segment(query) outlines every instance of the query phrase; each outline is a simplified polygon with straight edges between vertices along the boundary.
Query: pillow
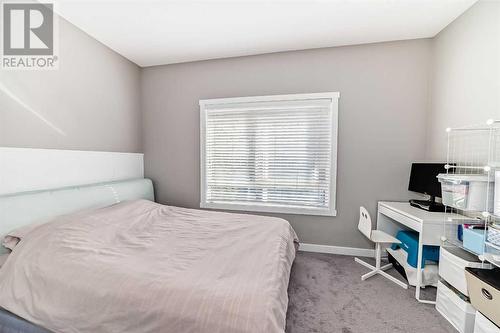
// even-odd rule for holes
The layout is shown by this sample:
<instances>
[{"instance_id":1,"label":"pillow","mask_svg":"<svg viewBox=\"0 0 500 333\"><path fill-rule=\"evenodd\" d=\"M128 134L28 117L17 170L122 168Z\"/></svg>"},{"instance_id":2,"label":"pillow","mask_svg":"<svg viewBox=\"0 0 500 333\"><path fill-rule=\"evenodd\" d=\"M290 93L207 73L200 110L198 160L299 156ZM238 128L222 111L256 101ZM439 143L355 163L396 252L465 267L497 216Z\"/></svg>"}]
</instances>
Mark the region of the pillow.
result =
<instances>
[{"instance_id":1,"label":"pillow","mask_svg":"<svg viewBox=\"0 0 500 333\"><path fill-rule=\"evenodd\" d=\"M20 239L16 237L8 235L6 235L3 240L2 242L2 246L8 249L13 250L14 247L19 243Z\"/></svg>"},{"instance_id":2,"label":"pillow","mask_svg":"<svg viewBox=\"0 0 500 333\"><path fill-rule=\"evenodd\" d=\"M33 224L15 229L8 233L4 238L2 242L3 246L8 249L13 250L22 239L29 233L39 226L39 224Z\"/></svg>"}]
</instances>

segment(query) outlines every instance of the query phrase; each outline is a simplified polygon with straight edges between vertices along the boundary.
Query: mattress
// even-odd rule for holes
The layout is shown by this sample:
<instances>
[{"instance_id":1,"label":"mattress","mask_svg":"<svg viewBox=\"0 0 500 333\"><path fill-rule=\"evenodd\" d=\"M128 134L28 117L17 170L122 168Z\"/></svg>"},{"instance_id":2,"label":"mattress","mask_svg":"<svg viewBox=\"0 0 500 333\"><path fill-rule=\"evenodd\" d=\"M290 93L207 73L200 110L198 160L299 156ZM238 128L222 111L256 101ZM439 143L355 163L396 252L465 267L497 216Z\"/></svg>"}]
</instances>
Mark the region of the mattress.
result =
<instances>
[{"instance_id":1,"label":"mattress","mask_svg":"<svg viewBox=\"0 0 500 333\"><path fill-rule=\"evenodd\" d=\"M0 272L0 306L33 323L54 332L129 332L134 333L161 332L280 333L284 332L288 299L287 290L290 272L298 241L294 231L287 221L277 218L189 209L161 205L145 200L119 203L109 207L63 216L35 228L24 236L14 249Z\"/></svg>"}]
</instances>

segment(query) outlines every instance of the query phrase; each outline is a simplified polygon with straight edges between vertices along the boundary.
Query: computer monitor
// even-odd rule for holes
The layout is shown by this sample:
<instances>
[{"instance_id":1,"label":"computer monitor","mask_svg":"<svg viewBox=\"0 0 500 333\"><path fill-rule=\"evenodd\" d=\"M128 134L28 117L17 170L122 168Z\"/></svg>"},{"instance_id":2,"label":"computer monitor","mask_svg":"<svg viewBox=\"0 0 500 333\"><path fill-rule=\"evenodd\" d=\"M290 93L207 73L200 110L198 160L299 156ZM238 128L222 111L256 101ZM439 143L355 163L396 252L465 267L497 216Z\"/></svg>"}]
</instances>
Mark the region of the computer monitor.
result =
<instances>
[{"instance_id":1,"label":"computer monitor","mask_svg":"<svg viewBox=\"0 0 500 333\"><path fill-rule=\"evenodd\" d=\"M439 205L435 201L435 197L441 197L441 185L436 176L441 173L446 173L445 164L443 163L413 163L411 167L410 179L408 189L410 191L416 192L429 195L430 197L429 201L415 200L409 201L413 204L433 206Z\"/></svg>"}]
</instances>

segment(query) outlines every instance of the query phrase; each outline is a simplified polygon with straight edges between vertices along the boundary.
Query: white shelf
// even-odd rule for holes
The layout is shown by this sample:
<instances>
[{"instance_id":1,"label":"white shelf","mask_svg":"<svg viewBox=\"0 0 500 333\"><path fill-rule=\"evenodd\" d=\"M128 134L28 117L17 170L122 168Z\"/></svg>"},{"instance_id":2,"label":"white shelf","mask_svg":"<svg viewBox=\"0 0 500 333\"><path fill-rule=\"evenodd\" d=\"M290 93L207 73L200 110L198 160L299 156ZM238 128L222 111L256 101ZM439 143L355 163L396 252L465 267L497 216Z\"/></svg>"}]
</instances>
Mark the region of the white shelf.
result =
<instances>
[{"instance_id":1,"label":"white shelf","mask_svg":"<svg viewBox=\"0 0 500 333\"><path fill-rule=\"evenodd\" d=\"M487 251L481 255L470 250L463 246L463 243L457 239L453 240L446 239L445 243L462 249L478 257L481 261L486 262L488 262L495 266L500 267L500 247L490 243L486 242L486 247L491 246L489 247L493 247L499 252L498 254L494 254Z\"/></svg>"},{"instance_id":2,"label":"white shelf","mask_svg":"<svg viewBox=\"0 0 500 333\"><path fill-rule=\"evenodd\" d=\"M486 253L478 257L482 260L485 261L486 261L498 267L500 267L500 255L494 255L490 253Z\"/></svg>"},{"instance_id":3,"label":"white shelf","mask_svg":"<svg viewBox=\"0 0 500 333\"><path fill-rule=\"evenodd\" d=\"M487 241L485 243L487 247L491 247L499 251L499 258L500 256L500 246Z\"/></svg>"},{"instance_id":4,"label":"white shelf","mask_svg":"<svg viewBox=\"0 0 500 333\"><path fill-rule=\"evenodd\" d=\"M447 224L453 225L464 224L479 225L483 225L485 224L484 221L478 218L472 218L464 216L463 217L457 217L447 218L445 222Z\"/></svg>"},{"instance_id":5,"label":"white shelf","mask_svg":"<svg viewBox=\"0 0 500 333\"><path fill-rule=\"evenodd\" d=\"M485 188L483 193L476 193L483 190L476 188L475 196L480 196L472 199L486 198L484 205L473 206L474 208L482 206L486 212L493 211L491 196L493 195L491 187L495 177L495 172L500 170L500 121L496 121L488 120L485 125L477 126L470 126L448 130L447 161L447 165L459 175L472 175L479 173L486 177L484 180L489 182ZM445 242L463 249L468 252L477 256L483 261L487 261L500 268L500 246L487 241L486 234L493 223L499 223L500 217L492 214L494 213L484 213L480 211L460 211L470 219L458 220L451 216L447 216L443 224L443 238ZM478 239L485 253L480 255L464 247L462 241L458 240L458 237L456 224L481 224L485 225L485 235L482 241ZM464 195L465 200L472 200ZM472 193L468 191L468 196ZM477 216L481 220L476 220Z\"/></svg>"},{"instance_id":6,"label":"white shelf","mask_svg":"<svg viewBox=\"0 0 500 333\"><path fill-rule=\"evenodd\" d=\"M479 257L481 255L477 253L465 247L464 248L463 242L458 239L454 239L446 238L445 243L458 247L474 255Z\"/></svg>"}]
</instances>

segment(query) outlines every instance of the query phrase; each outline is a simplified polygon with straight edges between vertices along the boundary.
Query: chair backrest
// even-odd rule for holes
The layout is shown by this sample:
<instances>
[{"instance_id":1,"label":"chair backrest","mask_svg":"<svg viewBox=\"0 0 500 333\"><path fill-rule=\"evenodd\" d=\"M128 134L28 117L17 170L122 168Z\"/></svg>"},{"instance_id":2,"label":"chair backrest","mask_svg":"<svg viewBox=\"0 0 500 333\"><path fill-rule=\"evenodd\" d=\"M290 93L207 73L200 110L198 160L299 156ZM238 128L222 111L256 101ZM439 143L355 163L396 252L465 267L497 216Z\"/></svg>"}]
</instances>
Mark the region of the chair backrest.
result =
<instances>
[{"instance_id":1,"label":"chair backrest","mask_svg":"<svg viewBox=\"0 0 500 333\"><path fill-rule=\"evenodd\" d=\"M358 225L358 228L362 234L363 233L369 240L371 238L372 226L371 218L367 210L362 205L360 208L360 217Z\"/></svg>"}]
</instances>

